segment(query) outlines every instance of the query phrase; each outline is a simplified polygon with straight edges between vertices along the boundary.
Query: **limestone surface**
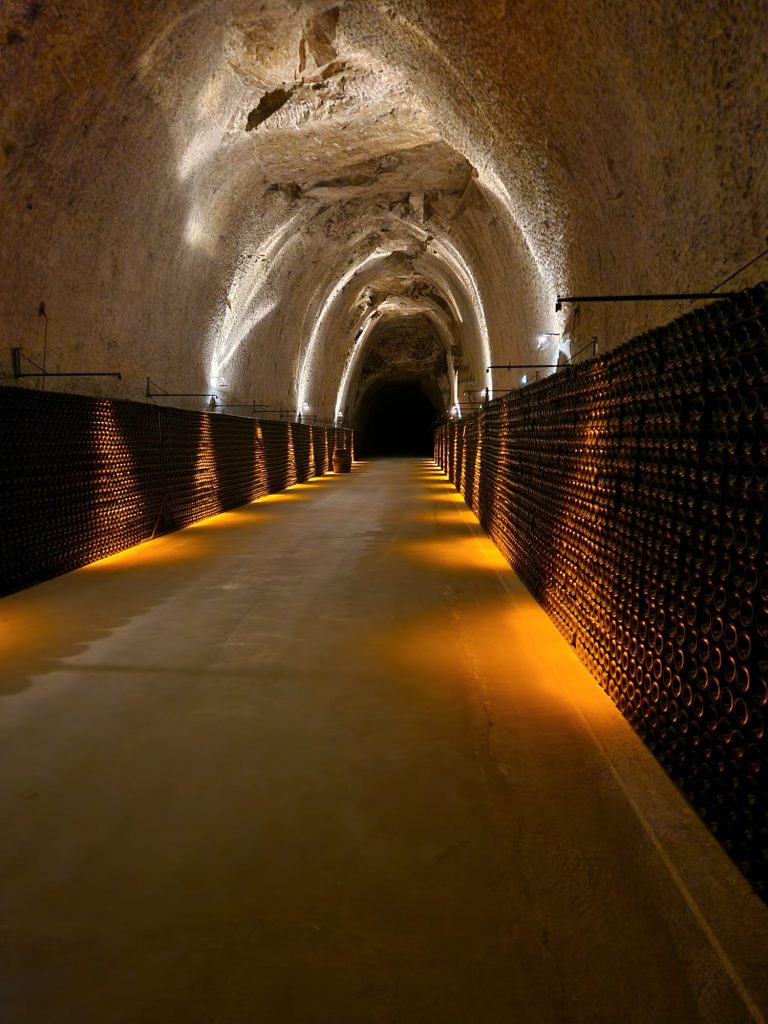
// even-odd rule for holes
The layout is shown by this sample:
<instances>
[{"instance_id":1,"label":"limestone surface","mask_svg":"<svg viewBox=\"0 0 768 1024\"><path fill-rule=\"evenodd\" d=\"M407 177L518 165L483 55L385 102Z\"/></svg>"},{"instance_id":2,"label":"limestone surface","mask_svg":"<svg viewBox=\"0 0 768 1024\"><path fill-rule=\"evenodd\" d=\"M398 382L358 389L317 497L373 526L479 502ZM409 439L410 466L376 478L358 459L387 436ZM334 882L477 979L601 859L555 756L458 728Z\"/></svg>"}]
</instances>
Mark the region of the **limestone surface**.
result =
<instances>
[{"instance_id":1,"label":"limestone surface","mask_svg":"<svg viewBox=\"0 0 768 1024\"><path fill-rule=\"evenodd\" d=\"M3 5L0 59L0 170L2 181L1 383L13 383L11 347L53 372L120 372L123 377L24 378L18 384L144 399L147 376L170 392L214 393L220 403L257 402L352 421L368 387L392 375L422 380L437 407L447 408L475 388L516 386L520 373L485 369L493 363L557 364L597 338L602 351L689 308L686 303L555 304L556 295L709 290L765 249L768 214L766 7L757 0L661 0L652 4L587 0L574 7L542 0L262 0L136 0L131 3L13 0ZM759 261L729 283L739 289L766 275ZM177 400L201 408L206 398Z\"/></svg>"}]
</instances>

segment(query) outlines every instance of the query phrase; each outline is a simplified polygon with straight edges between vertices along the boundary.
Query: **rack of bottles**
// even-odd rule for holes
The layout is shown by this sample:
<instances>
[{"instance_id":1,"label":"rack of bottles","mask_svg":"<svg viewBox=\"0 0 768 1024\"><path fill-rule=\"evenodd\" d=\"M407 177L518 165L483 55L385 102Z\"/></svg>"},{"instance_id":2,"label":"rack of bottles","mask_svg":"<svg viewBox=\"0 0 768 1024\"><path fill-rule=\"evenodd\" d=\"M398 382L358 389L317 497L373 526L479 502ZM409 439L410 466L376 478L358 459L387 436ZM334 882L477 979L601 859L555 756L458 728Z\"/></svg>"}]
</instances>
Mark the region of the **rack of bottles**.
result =
<instances>
[{"instance_id":1,"label":"rack of bottles","mask_svg":"<svg viewBox=\"0 0 768 1024\"><path fill-rule=\"evenodd\" d=\"M136 544L329 471L334 447L352 447L351 431L330 427L215 415L138 403L0 386L0 595L9 593L76 568Z\"/></svg>"},{"instance_id":2,"label":"rack of bottles","mask_svg":"<svg viewBox=\"0 0 768 1024\"><path fill-rule=\"evenodd\" d=\"M596 358L573 366L481 407L475 415L441 424L435 433L435 457L513 567L584 662L758 890L768 897L768 517L768 286L759 285L733 299L709 304Z\"/></svg>"}]
</instances>

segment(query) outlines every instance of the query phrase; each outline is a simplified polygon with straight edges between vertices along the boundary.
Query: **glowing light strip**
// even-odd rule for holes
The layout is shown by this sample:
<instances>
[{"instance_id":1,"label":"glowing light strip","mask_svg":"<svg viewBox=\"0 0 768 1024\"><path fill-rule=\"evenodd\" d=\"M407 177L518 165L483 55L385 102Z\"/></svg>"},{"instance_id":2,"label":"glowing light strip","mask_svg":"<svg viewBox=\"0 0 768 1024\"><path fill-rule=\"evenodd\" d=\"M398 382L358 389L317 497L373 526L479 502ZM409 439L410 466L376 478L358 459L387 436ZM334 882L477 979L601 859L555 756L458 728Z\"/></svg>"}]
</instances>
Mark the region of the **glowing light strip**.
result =
<instances>
[{"instance_id":1,"label":"glowing light strip","mask_svg":"<svg viewBox=\"0 0 768 1024\"><path fill-rule=\"evenodd\" d=\"M552 288L551 275L551 270L545 266L537 252L529 232L525 224L525 219L520 208L520 204L514 201L508 189L492 165L488 164L478 173L478 181L484 186L501 202L509 216L520 232L540 275L550 289ZM553 290L553 299L557 296Z\"/></svg>"},{"instance_id":2,"label":"glowing light strip","mask_svg":"<svg viewBox=\"0 0 768 1024\"><path fill-rule=\"evenodd\" d=\"M515 203L508 189L492 166L488 165L478 175L479 182L489 190L501 203L513 222L520 232L538 271L546 292L546 322L548 322L555 305L557 290L555 283L555 270L549 260L545 260L540 254L526 226L524 216L519 203ZM565 310L555 314L556 323L555 332L563 333L566 316Z\"/></svg>"},{"instance_id":3,"label":"glowing light strip","mask_svg":"<svg viewBox=\"0 0 768 1024\"><path fill-rule=\"evenodd\" d=\"M357 339L355 341L352 348L348 354L342 374L335 405L335 419L337 426L342 416L344 407L346 403L348 383L351 372L357 360L357 355L374 325L373 314L371 314Z\"/></svg>"},{"instance_id":4,"label":"glowing light strip","mask_svg":"<svg viewBox=\"0 0 768 1024\"><path fill-rule=\"evenodd\" d=\"M484 386L491 388L493 384L492 371L486 369L492 363L490 339L482 298L474 274L464 258L451 242L446 239L440 239L434 238L430 244L445 261L454 268L461 282L469 294L480 331L483 361L482 374L484 381Z\"/></svg>"},{"instance_id":5,"label":"glowing light strip","mask_svg":"<svg viewBox=\"0 0 768 1024\"><path fill-rule=\"evenodd\" d=\"M336 299L352 279L368 266L392 254L390 250L382 252L375 251L344 274L330 292L323 305L313 327L301 365L298 377L299 384L297 398L297 409L303 409L308 402L308 396L311 380L312 364L322 328Z\"/></svg>"},{"instance_id":6,"label":"glowing light strip","mask_svg":"<svg viewBox=\"0 0 768 1024\"><path fill-rule=\"evenodd\" d=\"M225 129L215 123L201 130L195 135L178 162L177 175L181 184L197 170L209 163L212 158L219 148L225 135Z\"/></svg>"},{"instance_id":7,"label":"glowing light strip","mask_svg":"<svg viewBox=\"0 0 768 1024\"><path fill-rule=\"evenodd\" d=\"M219 327L210 366L210 386L214 389L223 369L257 323L268 315L277 304L277 298L265 304L250 317L242 317L242 313L249 308L265 285L274 267L272 258L283 246L288 236L291 243L300 236L295 230L298 223L307 219L307 214L298 213L293 216L273 232L258 249L260 261L255 268L250 265L241 266L235 271L227 293L227 305ZM242 300L237 299L244 284L249 288Z\"/></svg>"}]
</instances>

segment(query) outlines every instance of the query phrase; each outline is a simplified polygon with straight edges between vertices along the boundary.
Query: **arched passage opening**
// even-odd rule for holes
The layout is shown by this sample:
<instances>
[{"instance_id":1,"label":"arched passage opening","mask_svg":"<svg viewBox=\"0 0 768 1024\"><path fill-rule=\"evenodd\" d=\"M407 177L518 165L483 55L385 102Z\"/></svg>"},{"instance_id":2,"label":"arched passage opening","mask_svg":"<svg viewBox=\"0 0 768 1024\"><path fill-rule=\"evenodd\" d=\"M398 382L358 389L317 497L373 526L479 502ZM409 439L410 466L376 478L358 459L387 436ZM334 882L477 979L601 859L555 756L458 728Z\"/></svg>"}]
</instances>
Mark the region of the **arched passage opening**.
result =
<instances>
[{"instance_id":1,"label":"arched passage opening","mask_svg":"<svg viewBox=\"0 0 768 1024\"><path fill-rule=\"evenodd\" d=\"M439 413L434 401L426 394L422 382L416 379L384 381L369 389L362 397L358 408L356 425L356 450L361 457L384 456L431 456L433 449L433 425Z\"/></svg>"},{"instance_id":2,"label":"arched passage opening","mask_svg":"<svg viewBox=\"0 0 768 1024\"><path fill-rule=\"evenodd\" d=\"M382 455L431 456L433 449L433 426L445 406L450 390L449 356L445 344L432 321L422 310L393 320L384 317L374 328L352 388L351 423L356 432L355 450L362 457Z\"/></svg>"}]
</instances>

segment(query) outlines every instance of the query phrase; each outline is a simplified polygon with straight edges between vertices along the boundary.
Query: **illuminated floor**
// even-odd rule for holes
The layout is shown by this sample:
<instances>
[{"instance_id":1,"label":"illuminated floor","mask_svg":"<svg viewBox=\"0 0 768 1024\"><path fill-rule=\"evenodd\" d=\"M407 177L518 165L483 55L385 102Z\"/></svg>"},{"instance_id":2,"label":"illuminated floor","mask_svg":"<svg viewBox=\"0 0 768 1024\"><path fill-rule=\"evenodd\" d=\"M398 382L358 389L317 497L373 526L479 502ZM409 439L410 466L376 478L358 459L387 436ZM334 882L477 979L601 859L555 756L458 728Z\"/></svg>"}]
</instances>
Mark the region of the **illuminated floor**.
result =
<instances>
[{"instance_id":1,"label":"illuminated floor","mask_svg":"<svg viewBox=\"0 0 768 1024\"><path fill-rule=\"evenodd\" d=\"M735 1022L760 1020L768 1001L768 915L500 557L442 476L427 463L392 461L359 466L350 477L327 477L0 601L0 1017L5 1024L485 1024L489 1022Z\"/></svg>"}]
</instances>

